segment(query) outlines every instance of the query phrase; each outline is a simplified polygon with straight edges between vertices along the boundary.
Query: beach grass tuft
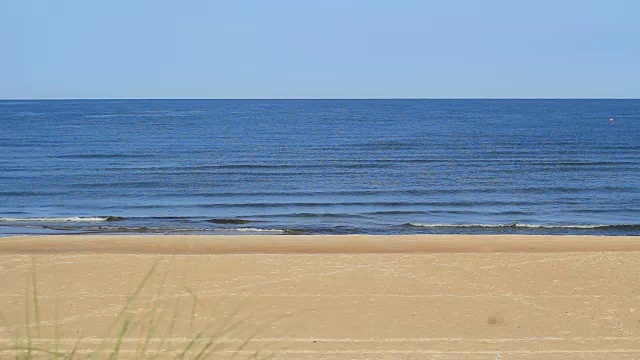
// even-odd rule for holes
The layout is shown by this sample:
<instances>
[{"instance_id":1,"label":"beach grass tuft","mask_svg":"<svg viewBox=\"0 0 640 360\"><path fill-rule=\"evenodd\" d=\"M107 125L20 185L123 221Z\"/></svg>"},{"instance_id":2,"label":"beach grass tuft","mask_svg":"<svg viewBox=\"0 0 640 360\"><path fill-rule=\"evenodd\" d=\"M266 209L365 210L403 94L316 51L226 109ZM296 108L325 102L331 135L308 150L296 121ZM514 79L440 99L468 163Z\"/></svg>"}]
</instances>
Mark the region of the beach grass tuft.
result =
<instances>
[{"instance_id":1,"label":"beach grass tuft","mask_svg":"<svg viewBox=\"0 0 640 360\"><path fill-rule=\"evenodd\" d=\"M198 360L211 358L220 359L270 359L275 353L261 354L260 350L246 351L247 347L259 332L274 321L256 324L250 315L240 316L241 307L223 317L207 321L195 334L178 344L172 341L176 326L182 323L191 332L195 325L196 315L205 305L192 290L183 284L179 287L188 301L181 300L183 296L176 296L169 306L163 306L166 276L165 272L150 302L141 300L141 295L149 286L153 275L157 274L159 262L155 263L129 295L111 323L105 329L105 335L98 344L94 339L88 341L79 335L75 340L72 347L64 346L70 340L63 338L64 327L60 324L58 299L54 304L54 318L52 322L52 336L44 337L43 324L40 308L43 304L39 297L35 259L32 264L31 275L25 278L25 290L24 323L19 326L10 327L5 316L0 311L0 324L7 329L14 328L13 345L4 347L0 346L0 359L5 359L7 355L16 360L47 359L62 359L67 360L84 359L88 360L143 359L191 359ZM220 341L232 337L243 339L237 343ZM137 338L137 344L128 338L136 332L143 335ZM182 311L183 306L189 306L189 312ZM170 312L170 316L163 316L165 310Z\"/></svg>"}]
</instances>

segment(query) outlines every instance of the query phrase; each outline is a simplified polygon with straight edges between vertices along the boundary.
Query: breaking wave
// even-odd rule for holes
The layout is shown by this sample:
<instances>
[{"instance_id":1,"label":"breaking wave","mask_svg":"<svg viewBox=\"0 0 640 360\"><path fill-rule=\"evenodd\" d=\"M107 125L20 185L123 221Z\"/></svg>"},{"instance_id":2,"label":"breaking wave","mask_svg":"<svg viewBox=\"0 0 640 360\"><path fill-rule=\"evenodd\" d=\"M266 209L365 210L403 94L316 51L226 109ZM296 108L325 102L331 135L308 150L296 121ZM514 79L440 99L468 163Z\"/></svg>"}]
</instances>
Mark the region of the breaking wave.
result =
<instances>
[{"instance_id":1,"label":"breaking wave","mask_svg":"<svg viewBox=\"0 0 640 360\"><path fill-rule=\"evenodd\" d=\"M640 229L640 224L536 224L516 223L494 224L462 224L422 223L411 222L403 224L403 225L415 227L434 228L497 228L495 229L504 228L517 228L540 229L621 229Z\"/></svg>"}]
</instances>

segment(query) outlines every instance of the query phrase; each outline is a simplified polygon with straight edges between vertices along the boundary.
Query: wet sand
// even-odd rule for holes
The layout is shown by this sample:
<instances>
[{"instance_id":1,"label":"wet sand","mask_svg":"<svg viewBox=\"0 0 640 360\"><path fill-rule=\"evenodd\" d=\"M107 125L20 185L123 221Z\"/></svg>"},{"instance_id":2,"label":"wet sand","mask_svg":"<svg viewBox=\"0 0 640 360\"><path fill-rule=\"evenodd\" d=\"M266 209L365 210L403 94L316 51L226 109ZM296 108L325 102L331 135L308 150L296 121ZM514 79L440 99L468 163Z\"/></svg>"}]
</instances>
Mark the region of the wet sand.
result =
<instances>
[{"instance_id":1,"label":"wet sand","mask_svg":"<svg viewBox=\"0 0 640 360\"><path fill-rule=\"evenodd\" d=\"M16 339L30 337L32 348L72 349L79 339L77 354L89 354L99 348L111 353L120 342L120 358L132 358L159 353L161 358L176 358L188 347L185 358L195 358L203 347L211 358L248 358L255 354L284 359L495 359L498 348L502 359L640 359L640 252L640 237L538 236L501 235L307 236L161 236L53 236L0 238L0 359L13 358L15 345L27 347L26 341L16 343ZM126 332L119 342L117 334L126 322Z\"/></svg>"}]
</instances>

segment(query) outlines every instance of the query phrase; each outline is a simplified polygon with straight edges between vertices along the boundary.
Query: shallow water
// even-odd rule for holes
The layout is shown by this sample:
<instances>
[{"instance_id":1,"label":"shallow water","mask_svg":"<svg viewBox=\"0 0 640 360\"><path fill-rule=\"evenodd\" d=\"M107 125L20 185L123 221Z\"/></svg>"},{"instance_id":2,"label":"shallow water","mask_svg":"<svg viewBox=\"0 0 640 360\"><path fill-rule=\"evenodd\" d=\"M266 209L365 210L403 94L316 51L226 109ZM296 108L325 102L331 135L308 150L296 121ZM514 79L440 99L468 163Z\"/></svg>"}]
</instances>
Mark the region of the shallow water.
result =
<instances>
[{"instance_id":1,"label":"shallow water","mask_svg":"<svg viewBox=\"0 0 640 360\"><path fill-rule=\"evenodd\" d=\"M640 100L88 100L80 101L0 101L0 235L39 233L338 233L508 233L640 235Z\"/></svg>"}]
</instances>

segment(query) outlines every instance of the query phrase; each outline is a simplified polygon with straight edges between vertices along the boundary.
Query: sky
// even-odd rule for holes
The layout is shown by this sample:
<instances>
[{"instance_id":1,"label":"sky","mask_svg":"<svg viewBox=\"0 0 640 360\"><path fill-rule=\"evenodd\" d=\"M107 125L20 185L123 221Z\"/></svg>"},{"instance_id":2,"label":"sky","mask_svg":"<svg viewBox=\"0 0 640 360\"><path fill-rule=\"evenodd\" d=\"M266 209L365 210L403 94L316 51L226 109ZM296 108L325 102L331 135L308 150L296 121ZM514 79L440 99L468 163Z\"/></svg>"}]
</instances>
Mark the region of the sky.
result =
<instances>
[{"instance_id":1,"label":"sky","mask_svg":"<svg viewBox=\"0 0 640 360\"><path fill-rule=\"evenodd\" d=\"M0 99L87 98L640 98L640 1L629 0L443 1L411 0L363 1L336 0L300 1L111 0L107 1L66 0L0 0Z\"/></svg>"}]
</instances>

